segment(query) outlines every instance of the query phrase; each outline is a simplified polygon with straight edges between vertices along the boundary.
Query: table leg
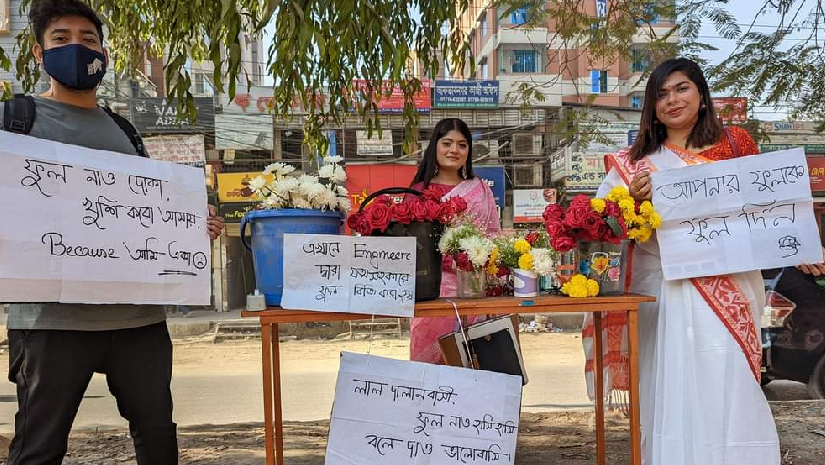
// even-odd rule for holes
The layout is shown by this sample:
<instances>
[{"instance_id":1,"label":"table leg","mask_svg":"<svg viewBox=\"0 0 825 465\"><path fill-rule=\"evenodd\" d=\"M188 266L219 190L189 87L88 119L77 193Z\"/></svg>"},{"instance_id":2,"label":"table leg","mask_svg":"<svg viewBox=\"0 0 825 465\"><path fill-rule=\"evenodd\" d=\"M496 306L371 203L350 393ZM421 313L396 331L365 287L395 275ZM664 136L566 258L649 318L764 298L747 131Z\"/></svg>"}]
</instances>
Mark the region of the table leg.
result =
<instances>
[{"instance_id":1,"label":"table leg","mask_svg":"<svg viewBox=\"0 0 825 465\"><path fill-rule=\"evenodd\" d=\"M593 312L594 324L594 333L593 337L594 345L594 365L595 409L596 445L597 465L605 465L605 429L604 406L604 367L603 365L602 316L601 312Z\"/></svg>"},{"instance_id":2,"label":"table leg","mask_svg":"<svg viewBox=\"0 0 825 465\"><path fill-rule=\"evenodd\" d=\"M272 324L262 324L262 360L263 382L265 443L266 461L266 465L275 465L274 448L273 413L272 364Z\"/></svg>"},{"instance_id":3,"label":"table leg","mask_svg":"<svg viewBox=\"0 0 825 465\"><path fill-rule=\"evenodd\" d=\"M639 370L638 314L638 311L628 311L628 346L630 385L630 406L631 460L631 465L641 465L641 440L639 379L640 375Z\"/></svg>"},{"instance_id":4,"label":"table leg","mask_svg":"<svg viewBox=\"0 0 825 465\"><path fill-rule=\"evenodd\" d=\"M275 443L277 458L277 465L284 465L284 450L283 419L281 389L280 364L278 325L274 323L273 327L272 342L273 383L273 394L275 430Z\"/></svg>"}]
</instances>

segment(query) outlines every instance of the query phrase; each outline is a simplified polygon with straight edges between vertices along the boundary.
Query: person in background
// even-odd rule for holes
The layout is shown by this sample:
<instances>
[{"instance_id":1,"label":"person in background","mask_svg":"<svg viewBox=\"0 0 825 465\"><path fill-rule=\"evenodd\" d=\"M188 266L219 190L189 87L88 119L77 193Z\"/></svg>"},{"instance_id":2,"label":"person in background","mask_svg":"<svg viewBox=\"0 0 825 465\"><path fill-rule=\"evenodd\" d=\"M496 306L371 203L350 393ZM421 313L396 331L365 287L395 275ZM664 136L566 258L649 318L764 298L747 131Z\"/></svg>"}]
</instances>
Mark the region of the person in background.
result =
<instances>
[{"instance_id":1,"label":"person in background","mask_svg":"<svg viewBox=\"0 0 825 465\"><path fill-rule=\"evenodd\" d=\"M88 385L95 372L105 374L109 389L116 400L119 413L128 421L138 465L170 465L178 463L178 450L170 385L172 373L172 345L167 328L164 307L154 305L100 305L40 303L36 304L11 304L8 318L9 358L9 380L16 385L18 407L8 459L8 465L60 464L66 454L69 432ZM32 52L50 78L50 90L30 99L15 99L13 112L7 112L0 104L0 116L4 129L58 142L137 156L145 153L134 126L98 106L96 92L108 66L109 56L103 45L104 32L101 20L89 6L79 0L35 0L30 4L29 19L36 41ZM209 207L208 234L214 241L225 225L213 207L204 205L204 212ZM5 124L21 115L18 105L29 100L37 118L30 113L28 124L18 119L14 125Z\"/></svg>"},{"instance_id":2,"label":"person in background","mask_svg":"<svg viewBox=\"0 0 825 465\"><path fill-rule=\"evenodd\" d=\"M641 411L643 452L643 463L650 465L719 465L728 464L777 465L781 462L779 442L772 412L760 387L761 365L761 344L757 325L765 297L762 277L759 270L731 275L664 281L658 242L655 235L649 242L635 244L630 292L655 295L658 302L643 304L639 314ZM655 68L647 83L638 139L630 148L606 157L608 173L596 196L604 197L616 186L625 186L637 201L651 200L650 172L724 160L758 153L757 145L745 130L737 127L725 128L715 114L707 82L699 66L692 61L681 58L665 61ZM620 337L612 341L608 336L605 375L608 390L627 390L627 356ZM588 360L592 360L592 317L585 324L584 345ZM588 388L592 398L593 384L592 366L587 373ZM608 328L605 334L624 334L624 328Z\"/></svg>"},{"instance_id":3,"label":"person in background","mask_svg":"<svg viewBox=\"0 0 825 465\"><path fill-rule=\"evenodd\" d=\"M419 191L429 188L436 189L444 199L456 196L464 199L467 203L467 211L479 228L494 236L502 231L493 193L485 182L474 175L472 169L472 135L466 123L457 118L447 118L438 122L433 130L432 136L410 187ZM410 360L439 364L443 363L438 338L457 329L457 321L453 318L413 318L411 324ZM456 297L456 276L450 257L443 257L440 297Z\"/></svg>"}]
</instances>

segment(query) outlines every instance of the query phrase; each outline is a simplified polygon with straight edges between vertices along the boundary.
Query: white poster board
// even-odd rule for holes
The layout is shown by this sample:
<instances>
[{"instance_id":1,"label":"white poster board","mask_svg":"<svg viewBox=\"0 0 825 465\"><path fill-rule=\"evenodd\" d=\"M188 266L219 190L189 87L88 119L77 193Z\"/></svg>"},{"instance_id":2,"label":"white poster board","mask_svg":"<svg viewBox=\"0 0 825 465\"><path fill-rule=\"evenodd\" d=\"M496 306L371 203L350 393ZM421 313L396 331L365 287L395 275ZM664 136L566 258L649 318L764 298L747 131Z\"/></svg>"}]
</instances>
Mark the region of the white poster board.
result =
<instances>
[{"instance_id":1,"label":"white poster board","mask_svg":"<svg viewBox=\"0 0 825 465\"><path fill-rule=\"evenodd\" d=\"M342 352L325 461L326 465L372 464L377 465L428 465L468 463L514 464L515 460L522 382L520 377L493 372L397 360Z\"/></svg>"},{"instance_id":2,"label":"white poster board","mask_svg":"<svg viewBox=\"0 0 825 465\"><path fill-rule=\"evenodd\" d=\"M211 287L210 244L206 228L207 200L202 168L195 168L133 156L89 149L0 131L0 198L4 199L0 204L0 302L33 302L165 304L204 305L210 303Z\"/></svg>"},{"instance_id":3,"label":"white poster board","mask_svg":"<svg viewBox=\"0 0 825 465\"><path fill-rule=\"evenodd\" d=\"M356 131L357 154L361 156L393 156L393 140L392 131L387 129L382 131L380 138L377 130L373 130L370 138L369 131L361 130Z\"/></svg>"},{"instance_id":4,"label":"white poster board","mask_svg":"<svg viewBox=\"0 0 825 465\"><path fill-rule=\"evenodd\" d=\"M331 312L343 312L408 317L412 317L414 313L416 262L416 240L412 237L358 237L335 235L301 234L284 234L284 291L281 303L282 308Z\"/></svg>"},{"instance_id":5,"label":"white poster board","mask_svg":"<svg viewBox=\"0 0 825 465\"><path fill-rule=\"evenodd\" d=\"M814 215L808 168L803 150L795 149L652 173L653 204L664 220L657 232L665 280L717 275L821 262L822 251L817 224Z\"/></svg>"},{"instance_id":6,"label":"white poster board","mask_svg":"<svg viewBox=\"0 0 825 465\"><path fill-rule=\"evenodd\" d=\"M543 214L547 205L556 203L556 189L517 189L513 191L513 207L514 223L543 223Z\"/></svg>"}]
</instances>

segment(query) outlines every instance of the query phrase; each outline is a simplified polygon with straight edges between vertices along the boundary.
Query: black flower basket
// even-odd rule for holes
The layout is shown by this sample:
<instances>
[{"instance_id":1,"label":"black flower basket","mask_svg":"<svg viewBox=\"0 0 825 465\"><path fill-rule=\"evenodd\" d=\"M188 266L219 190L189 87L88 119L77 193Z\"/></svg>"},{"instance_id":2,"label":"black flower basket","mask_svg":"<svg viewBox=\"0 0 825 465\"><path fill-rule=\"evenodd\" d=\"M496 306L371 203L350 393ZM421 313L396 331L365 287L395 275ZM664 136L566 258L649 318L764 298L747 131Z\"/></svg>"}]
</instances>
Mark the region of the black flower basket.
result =
<instances>
[{"instance_id":1,"label":"black flower basket","mask_svg":"<svg viewBox=\"0 0 825 465\"><path fill-rule=\"evenodd\" d=\"M386 231L372 234L378 236L401 237L416 237L416 266L415 301L419 302L437 299L440 295L442 256L438 249L438 245L443 229L443 224L435 222L418 222L414 221L408 224L403 224L396 222L391 222ZM421 192L412 189L400 187L392 187L377 191L368 196L361 204L359 212L375 198L387 194L408 194L423 196Z\"/></svg>"}]
</instances>

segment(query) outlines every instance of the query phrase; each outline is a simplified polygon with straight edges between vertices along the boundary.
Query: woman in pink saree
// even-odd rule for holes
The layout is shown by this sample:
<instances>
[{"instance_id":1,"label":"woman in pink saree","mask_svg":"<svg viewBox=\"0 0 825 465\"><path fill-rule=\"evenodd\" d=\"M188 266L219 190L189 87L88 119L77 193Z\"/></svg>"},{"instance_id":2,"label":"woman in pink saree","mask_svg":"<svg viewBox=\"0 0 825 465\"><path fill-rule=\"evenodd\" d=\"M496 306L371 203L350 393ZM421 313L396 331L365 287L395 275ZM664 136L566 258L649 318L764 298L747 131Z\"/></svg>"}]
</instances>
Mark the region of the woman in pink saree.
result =
<instances>
[{"instance_id":1,"label":"woman in pink saree","mask_svg":"<svg viewBox=\"0 0 825 465\"><path fill-rule=\"evenodd\" d=\"M439 121L435 127L429 144L419 165L417 173L410 188L421 191L429 187L438 189L444 199L458 196L464 199L468 206L467 211L477 225L492 235L500 233L501 229L498 212L492 192L487 184L472 173L472 136L465 122L457 118L448 118ZM438 343L438 338L457 329L457 319L444 317L442 318L412 318L411 328L410 360L438 364L444 363ZM450 257L443 257L440 297L456 297L456 277Z\"/></svg>"}]
</instances>

